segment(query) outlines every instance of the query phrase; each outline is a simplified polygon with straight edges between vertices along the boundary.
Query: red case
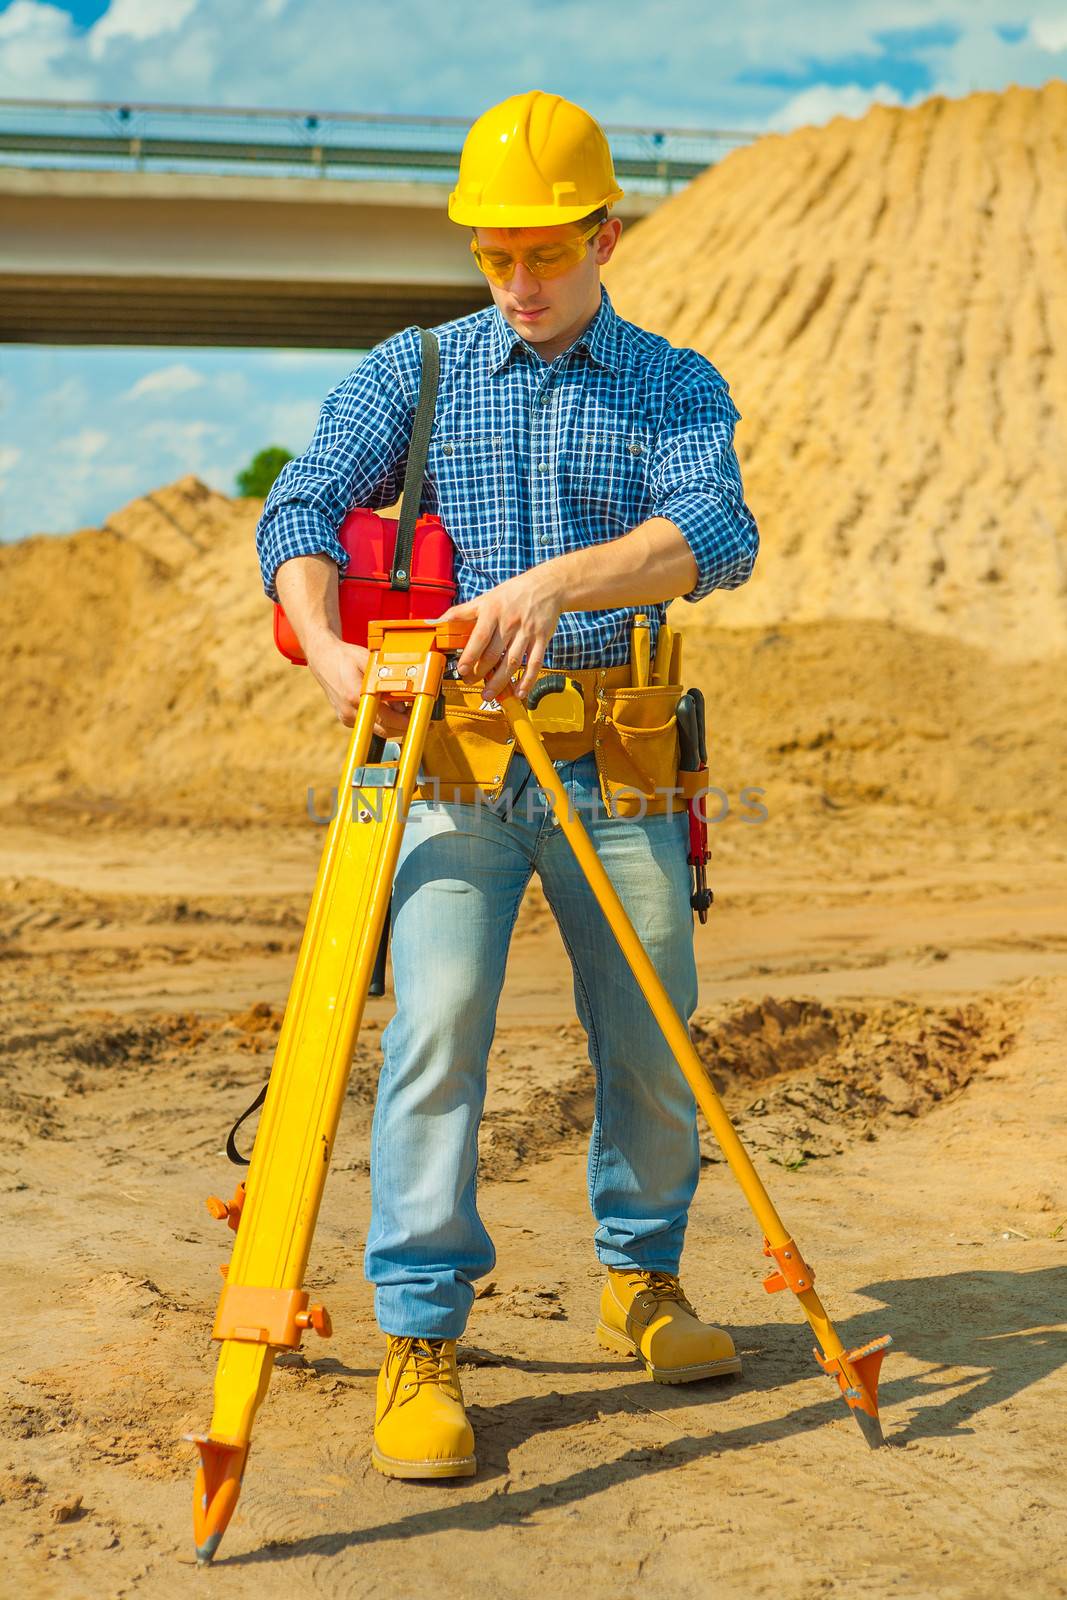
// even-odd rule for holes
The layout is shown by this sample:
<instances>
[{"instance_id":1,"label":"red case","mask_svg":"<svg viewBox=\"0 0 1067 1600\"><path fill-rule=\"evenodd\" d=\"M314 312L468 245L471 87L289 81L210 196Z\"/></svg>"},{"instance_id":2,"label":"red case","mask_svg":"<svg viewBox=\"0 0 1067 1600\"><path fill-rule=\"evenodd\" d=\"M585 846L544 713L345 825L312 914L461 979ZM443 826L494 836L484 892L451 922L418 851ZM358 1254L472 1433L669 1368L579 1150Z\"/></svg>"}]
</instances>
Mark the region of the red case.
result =
<instances>
[{"instance_id":1,"label":"red case","mask_svg":"<svg viewBox=\"0 0 1067 1600\"><path fill-rule=\"evenodd\" d=\"M342 636L345 641L366 646L369 621L382 618L436 618L452 605L457 587L453 577L453 546L441 521L435 515L420 515L415 524L409 589L390 589L390 578L398 526L396 519L382 517L376 511L358 508L346 515L337 536L349 555L347 571L340 574L339 599ZM292 664L305 665L307 661L281 604L274 603L274 638L277 648Z\"/></svg>"}]
</instances>

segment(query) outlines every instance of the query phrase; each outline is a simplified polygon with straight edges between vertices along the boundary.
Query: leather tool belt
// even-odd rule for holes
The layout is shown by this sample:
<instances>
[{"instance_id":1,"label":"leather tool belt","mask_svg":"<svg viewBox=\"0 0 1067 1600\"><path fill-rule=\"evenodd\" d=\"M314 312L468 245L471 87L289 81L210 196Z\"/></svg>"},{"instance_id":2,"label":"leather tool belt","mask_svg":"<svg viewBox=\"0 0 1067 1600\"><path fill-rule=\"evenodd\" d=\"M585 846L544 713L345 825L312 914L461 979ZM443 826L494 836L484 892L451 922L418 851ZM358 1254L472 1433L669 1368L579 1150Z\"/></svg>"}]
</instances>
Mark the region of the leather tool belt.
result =
<instances>
[{"instance_id":1,"label":"leather tool belt","mask_svg":"<svg viewBox=\"0 0 1067 1600\"><path fill-rule=\"evenodd\" d=\"M605 668L561 669L581 690L586 719L580 731L543 734L545 747L553 762L572 761L595 751L602 800L609 815L619 817L652 815L684 809L684 800L678 793L679 737L675 711L684 687L679 683L633 688L630 664ZM414 798L427 801L474 804L477 791L490 803L498 798L506 782L513 750L509 724L498 705L484 706L482 688L472 688L458 680L446 679L442 686L444 717L431 723Z\"/></svg>"}]
</instances>

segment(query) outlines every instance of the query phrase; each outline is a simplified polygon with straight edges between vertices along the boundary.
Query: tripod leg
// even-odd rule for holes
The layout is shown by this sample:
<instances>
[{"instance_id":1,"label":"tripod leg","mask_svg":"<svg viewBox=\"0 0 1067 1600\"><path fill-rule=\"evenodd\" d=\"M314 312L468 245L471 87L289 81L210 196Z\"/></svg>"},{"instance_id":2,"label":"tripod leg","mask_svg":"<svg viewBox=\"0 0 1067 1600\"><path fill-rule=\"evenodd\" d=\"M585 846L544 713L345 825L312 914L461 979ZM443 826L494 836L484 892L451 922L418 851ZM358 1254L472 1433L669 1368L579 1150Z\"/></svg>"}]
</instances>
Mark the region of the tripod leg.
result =
<instances>
[{"instance_id":1,"label":"tripod leg","mask_svg":"<svg viewBox=\"0 0 1067 1600\"><path fill-rule=\"evenodd\" d=\"M277 1351L297 1348L306 1328L327 1337L332 1330L324 1307L311 1305L301 1287L374 962L379 951L404 827L445 659L429 648L433 628L421 648L418 684L413 687L410 719L396 764L369 760L379 695L367 689L361 697L343 775L337 812L329 827L251 1159L234 1247L212 1334L221 1342L210 1432L193 1438L202 1456L194 1494L194 1529L198 1562L207 1563L214 1555L236 1504L256 1413L265 1395ZM377 657L372 652L365 683L374 685Z\"/></svg>"},{"instance_id":2,"label":"tripod leg","mask_svg":"<svg viewBox=\"0 0 1067 1600\"><path fill-rule=\"evenodd\" d=\"M878 1371L890 1340L888 1336L852 1351L846 1351L813 1286L814 1277L784 1225L695 1050L686 1025L674 1007L660 977L642 945L579 817L571 805L526 707L509 688L500 698L514 737L545 794L549 797L556 817L644 995L764 1234L764 1252L777 1266L763 1282L769 1293L789 1287L795 1294L819 1342L814 1354L825 1371L834 1377L869 1446L883 1444L877 1404Z\"/></svg>"}]
</instances>

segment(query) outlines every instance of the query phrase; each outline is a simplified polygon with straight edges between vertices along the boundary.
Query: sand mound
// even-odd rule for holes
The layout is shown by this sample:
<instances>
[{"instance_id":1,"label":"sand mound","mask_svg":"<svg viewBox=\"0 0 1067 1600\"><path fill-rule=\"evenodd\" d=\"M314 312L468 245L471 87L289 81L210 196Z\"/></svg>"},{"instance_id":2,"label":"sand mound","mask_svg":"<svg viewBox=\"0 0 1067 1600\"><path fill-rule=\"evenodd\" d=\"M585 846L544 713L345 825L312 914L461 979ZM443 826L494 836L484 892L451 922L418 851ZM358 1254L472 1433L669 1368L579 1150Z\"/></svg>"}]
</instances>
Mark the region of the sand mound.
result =
<instances>
[{"instance_id":1,"label":"sand mound","mask_svg":"<svg viewBox=\"0 0 1067 1600\"><path fill-rule=\"evenodd\" d=\"M744 419L737 437L748 497L760 524L763 548L753 579L738 592L712 595L701 607L706 619L729 625L866 617L953 636L1017 659L1062 652L1067 645L1067 86L1055 80L1041 89L931 100L910 111L876 106L865 117L763 138L730 156L626 234L606 280L622 315L706 354L726 375Z\"/></svg>"},{"instance_id":2,"label":"sand mound","mask_svg":"<svg viewBox=\"0 0 1067 1600\"><path fill-rule=\"evenodd\" d=\"M13 658L6 692L6 778L0 784L0 807L38 808L84 820L135 810L146 816L226 821L276 815L280 789L289 815L302 808L307 784L335 782L345 734L309 673L288 666L273 647L270 608L260 586L253 535L261 503L228 499L188 476L130 504L99 528L65 537L34 537L0 551L0 586L4 590Z\"/></svg>"},{"instance_id":3,"label":"sand mound","mask_svg":"<svg viewBox=\"0 0 1067 1600\"><path fill-rule=\"evenodd\" d=\"M997 998L946 1008L923 1006L906 999L867 1007L828 1005L804 998L777 999L765 995L761 1001L735 1003L693 1020L694 1042L708 1073L731 1105L748 1149L766 1152L773 1161L793 1168L807 1160L839 1153L855 1138L874 1139L877 1128L900 1119L915 1119L959 1094L987 1064L1000 1058L1014 1042L1014 1003ZM703 1159L723 1161L716 1142L701 1126Z\"/></svg>"}]
</instances>

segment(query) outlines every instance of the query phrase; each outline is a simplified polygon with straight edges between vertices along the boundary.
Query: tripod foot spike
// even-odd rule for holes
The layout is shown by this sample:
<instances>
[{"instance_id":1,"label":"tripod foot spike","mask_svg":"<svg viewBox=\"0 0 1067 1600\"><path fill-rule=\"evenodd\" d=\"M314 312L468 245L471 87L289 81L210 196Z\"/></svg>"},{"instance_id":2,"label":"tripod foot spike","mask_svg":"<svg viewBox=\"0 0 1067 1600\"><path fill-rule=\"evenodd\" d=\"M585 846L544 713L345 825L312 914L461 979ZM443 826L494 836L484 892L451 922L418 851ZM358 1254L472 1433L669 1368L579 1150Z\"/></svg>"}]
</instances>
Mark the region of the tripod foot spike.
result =
<instances>
[{"instance_id":1,"label":"tripod foot spike","mask_svg":"<svg viewBox=\"0 0 1067 1600\"><path fill-rule=\"evenodd\" d=\"M870 1415L858 1407L854 1407L851 1412L868 1446L872 1449L877 1449L885 1445L885 1441L879 1417Z\"/></svg>"},{"instance_id":2,"label":"tripod foot spike","mask_svg":"<svg viewBox=\"0 0 1067 1600\"><path fill-rule=\"evenodd\" d=\"M877 1395L879 1374L883 1359L892 1342L892 1335L885 1335L835 1357L825 1357L817 1347L812 1353L824 1371L835 1378L868 1446L875 1450L885 1443L879 1417Z\"/></svg>"},{"instance_id":3,"label":"tripod foot spike","mask_svg":"<svg viewBox=\"0 0 1067 1600\"><path fill-rule=\"evenodd\" d=\"M195 1550L197 1566L205 1566L211 1563L230 1520L239 1495L249 1448L248 1444L234 1444L217 1441L206 1435L186 1435L187 1440L197 1445L201 1459L195 1480L193 1501Z\"/></svg>"},{"instance_id":4,"label":"tripod foot spike","mask_svg":"<svg viewBox=\"0 0 1067 1600\"><path fill-rule=\"evenodd\" d=\"M203 1545L196 1547L196 1563L198 1567L205 1567L210 1565L222 1537L222 1533L218 1532L209 1536Z\"/></svg>"}]
</instances>

